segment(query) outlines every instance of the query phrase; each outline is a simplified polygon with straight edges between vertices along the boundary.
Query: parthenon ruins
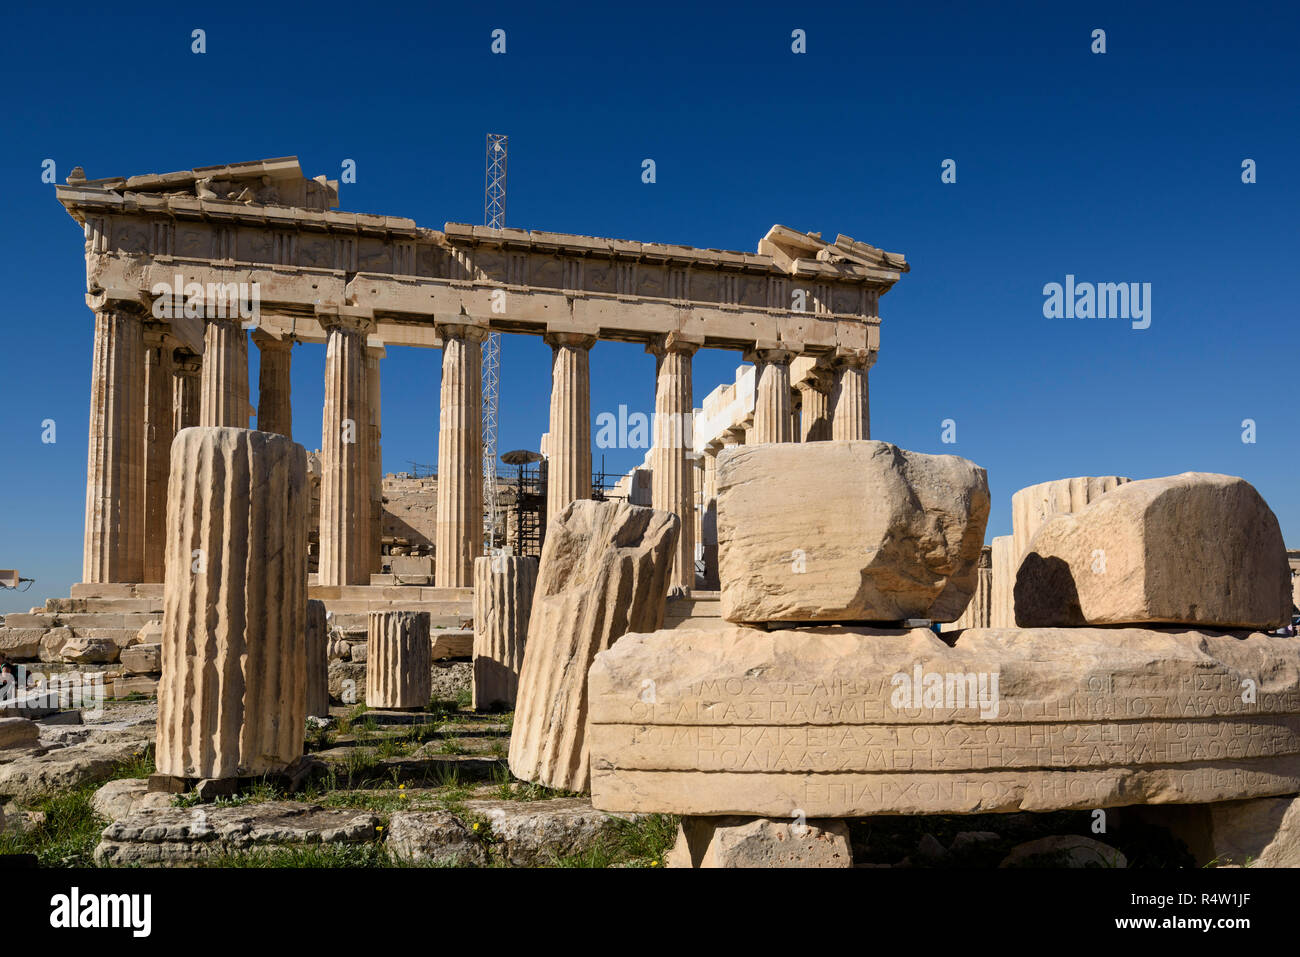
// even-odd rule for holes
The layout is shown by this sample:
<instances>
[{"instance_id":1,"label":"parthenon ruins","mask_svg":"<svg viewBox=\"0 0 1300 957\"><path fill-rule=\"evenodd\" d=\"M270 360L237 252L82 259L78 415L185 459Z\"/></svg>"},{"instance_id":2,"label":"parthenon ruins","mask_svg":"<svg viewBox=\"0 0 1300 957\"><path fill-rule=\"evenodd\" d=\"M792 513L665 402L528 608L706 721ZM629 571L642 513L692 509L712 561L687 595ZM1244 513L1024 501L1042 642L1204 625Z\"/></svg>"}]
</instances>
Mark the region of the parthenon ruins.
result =
<instances>
[{"instance_id":1,"label":"parthenon ruins","mask_svg":"<svg viewBox=\"0 0 1300 957\"><path fill-rule=\"evenodd\" d=\"M1300 579L1275 512L1245 478L1205 471L1150 477L1110 474L1050 478L1011 495L1011 534L986 538L994 500L988 470L964 455L916 452L871 437L868 376L881 346L879 300L910 268L902 255L774 225L751 253L412 220L338 211L338 185L286 158L96 181L75 168L56 198L85 230L86 298L95 318L82 577L69 596L0 620L0 702L23 713L0 722L0 796L39 797L54 779L98 784L96 863L171 864L302 844L366 843L382 862L529 866L588 853L626 826L643 829L620 853L655 867L910 867L918 859L1010 866L1048 850L1068 861L1122 861L1121 847L1147 854L1131 829L1103 842L1081 834L1085 815L1116 809L1184 842L1165 859L1184 865L1222 860L1300 865ZM519 471L496 492L490 335L538 334L551 349L549 416L538 445L499 456ZM385 474L380 372L398 345L441 349L437 466ZM655 378L625 387L654 401L636 442L591 403L590 351L599 339L639 344L654 358ZM312 453L294 438L291 368L298 343L325 345L321 445ZM706 348L735 351L747 362L694 406L693 357ZM647 448L642 462L616 481L592 466L613 430L618 448ZM917 817L938 831L951 816L972 821L944 845L895 821ZM501 500L518 505L513 531L494 512ZM257 394L250 388L249 340L259 350ZM91 695L67 706L55 694L73 685ZM132 747L131 779L111 780ZM32 680L15 662L49 666ZM181 822L200 803L202 829Z\"/></svg>"},{"instance_id":2,"label":"parthenon ruins","mask_svg":"<svg viewBox=\"0 0 1300 957\"><path fill-rule=\"evenodd\" d=\"M296 158L288 157L168 173L91 180L77 168L57 197L85 231L87 302L96 315L83 577L85 584L161 581L168 453L174 432L191 425L248 427L251 405L244 328L252 326L261 357L256 410L259 430L290 434L290 362L294 342L326 343L320 519L319 586L366 585L379 570L380 416L378 385L385 350L397 345L443 349L435 585L464 588L473 584L473 560L482 552L479 345L489 331L541 335L553 350L547 497L550 514L592 494L588 351L600 339L641 343L657 357L656 421L668 423L692 416L691 358L700 347L738 350L757 367L751 443L795 441L790 408L792 362L802 363L814 413L804 418L829 424L822 438L869 439L868 372L880 348L879 300L909 267L903 258L841 235L833 242L775 225L751 253L447 223L441 230L421 227L410 219L339 211L337 183L303 176ZM688 520L696 508L690 443L656 439L653 505ZM679 587L694 585L695 522L684 521L673 580Z\"/></svg>"}]
</instances>

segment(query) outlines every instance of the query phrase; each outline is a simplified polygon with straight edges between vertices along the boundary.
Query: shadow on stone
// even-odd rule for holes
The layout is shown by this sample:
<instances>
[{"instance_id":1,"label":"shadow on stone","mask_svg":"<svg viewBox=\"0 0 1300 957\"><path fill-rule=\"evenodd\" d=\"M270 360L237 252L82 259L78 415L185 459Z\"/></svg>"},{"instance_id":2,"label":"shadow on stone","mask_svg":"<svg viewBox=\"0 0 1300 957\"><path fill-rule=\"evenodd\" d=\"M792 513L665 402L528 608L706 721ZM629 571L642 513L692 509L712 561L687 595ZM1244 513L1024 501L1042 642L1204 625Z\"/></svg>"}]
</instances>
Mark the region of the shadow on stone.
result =
<instances>
[{"instance_id":1,"label":"shadow on stone","mask_svg":"<svg viewBox=\"0 0 1300 957\"><path fill-rule=\"evenodd\" d=\"M1023 560L1016 575L1013 595L1015 624L1020 627L1079 627L1087 624L1083 615L1076 585L1069 563L1057 557L1044 558L1035 552L1030 552Z\"/></svg>"}]
</instances>

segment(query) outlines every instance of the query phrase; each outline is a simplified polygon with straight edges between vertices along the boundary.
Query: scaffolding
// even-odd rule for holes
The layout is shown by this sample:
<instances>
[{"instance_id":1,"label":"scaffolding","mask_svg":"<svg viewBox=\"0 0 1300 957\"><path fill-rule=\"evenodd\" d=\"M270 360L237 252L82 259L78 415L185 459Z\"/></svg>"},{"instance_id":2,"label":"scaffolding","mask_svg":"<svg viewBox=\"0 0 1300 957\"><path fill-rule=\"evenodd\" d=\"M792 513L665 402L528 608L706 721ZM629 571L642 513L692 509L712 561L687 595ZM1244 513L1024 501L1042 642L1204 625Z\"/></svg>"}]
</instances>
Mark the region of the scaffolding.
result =
<instances>
[{"instance_id":1,"label":"scaffolding","mask_svg":"<svg viewBox=\"0 0 1300 957\"><path fill-rule=\"evenodd\" d=\"M486 554L491 554L496 546L497 510L497 461L498 399L500 376L500 334L490 331L482 346L481 396L482 400L482 461L484 548ZM505 228L508 136L501 134L488 134L486 144L485 202L484 220L487 226L498 229Z\"/></svg>"}]
</instances>

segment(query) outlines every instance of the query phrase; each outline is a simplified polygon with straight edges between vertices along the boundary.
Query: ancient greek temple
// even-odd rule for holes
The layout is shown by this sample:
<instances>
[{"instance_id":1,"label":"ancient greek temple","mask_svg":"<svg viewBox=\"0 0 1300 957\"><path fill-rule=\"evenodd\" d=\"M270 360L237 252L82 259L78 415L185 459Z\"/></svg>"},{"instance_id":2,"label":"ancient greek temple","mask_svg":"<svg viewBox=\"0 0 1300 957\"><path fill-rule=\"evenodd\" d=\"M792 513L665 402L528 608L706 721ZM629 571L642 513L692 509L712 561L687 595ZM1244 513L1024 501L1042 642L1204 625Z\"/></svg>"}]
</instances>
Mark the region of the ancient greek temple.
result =
<instances>
[{"instance_id":1,"label":"ancient greek temple","mask_svg":"<svg viewBox=\"0 0 1300 957\"><path fill-rule=\"evenodd\" d=\"M775 225L751 253L447 223L441 230L421 227L408 218L339 211L337 182L303 176L297 158L289 157L166 173L91 180L78 167L56 197L84 229L88 305L95 313L83 570L85 583L161 582L170 445L177 430L195 425L247 427L255 411L259 430L290 435L290 360L294 343L326 343L318 585L366 585L381 563L380 377L386 350L396 345L442 349L437 498L436 586L469 587L483 544L481 465L481 343L490 332L542 335L553 351L548 439L548 512L592 495L589 352L599 339L642 343L656 358L656 423L692 417L692 356L701 348L737 350L756 366L750 443L869 438L868 373L879 351L879 298L909 269L903 257L839 235L834 242ZM697 469L690 442L657 437L654 453L653 505L684 517L674 582L693 584ZM257 405L251 406L247 349L247 328L260 353ZM801 435L790 412L793 387L803 403ZM708 498L708 461L700 471Z\"/></svg>"}]
</instances>

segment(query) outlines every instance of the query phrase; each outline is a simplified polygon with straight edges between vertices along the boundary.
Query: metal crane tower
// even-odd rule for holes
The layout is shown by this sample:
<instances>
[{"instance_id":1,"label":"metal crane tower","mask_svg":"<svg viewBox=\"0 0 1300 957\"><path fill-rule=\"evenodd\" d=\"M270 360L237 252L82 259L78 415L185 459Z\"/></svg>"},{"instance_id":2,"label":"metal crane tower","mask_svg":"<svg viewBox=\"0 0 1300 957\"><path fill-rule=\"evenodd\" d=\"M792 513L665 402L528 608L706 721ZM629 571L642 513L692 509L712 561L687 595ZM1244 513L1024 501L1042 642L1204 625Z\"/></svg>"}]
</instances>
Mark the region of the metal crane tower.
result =
<instances>
[{"instance_id":1,"label":"metal crane tower","mask_svg":"<svg viewBox=\"0 0 1300 957\"><path fill-rule=\"evenodd\" d=\"M481 398L482 402L482 469L484 520L484 548L488 555L494 550L497 512L497 460L498 400L500 369L500 333L490 332L482 346ZM485 207L484 215L485 225L499 229L505 227L506 210L507 160L508 136L501 134L487 134L486 145Z\"/></svg>"}]
</instances>

